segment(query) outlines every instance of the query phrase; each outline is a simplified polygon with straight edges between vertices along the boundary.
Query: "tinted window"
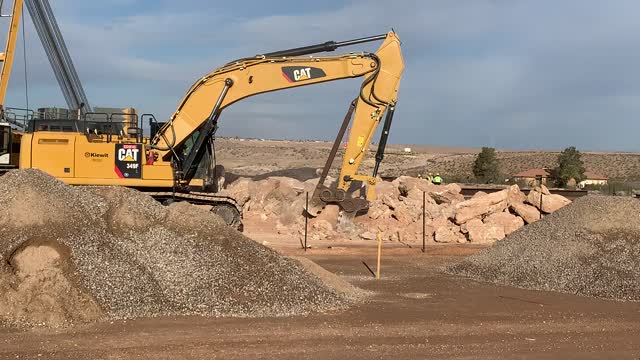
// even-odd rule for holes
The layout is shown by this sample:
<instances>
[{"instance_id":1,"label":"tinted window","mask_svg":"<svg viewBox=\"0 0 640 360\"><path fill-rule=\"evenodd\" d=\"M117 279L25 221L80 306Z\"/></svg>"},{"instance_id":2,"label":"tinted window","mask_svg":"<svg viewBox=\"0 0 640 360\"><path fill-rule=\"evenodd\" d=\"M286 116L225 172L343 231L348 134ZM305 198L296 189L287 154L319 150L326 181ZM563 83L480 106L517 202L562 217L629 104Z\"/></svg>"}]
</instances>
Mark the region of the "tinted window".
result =
<instances>
[{"instance_id":1,"label":"tinted window","mask_svg":"<svg viewBox=\"0 0 640 360\"><path fill-rule=\"evenodd\" d=\"M0 154L4 154L8 152L9 151L10 133L10 128L6 126L0 126Z\"/></svg>"}]
</instances>

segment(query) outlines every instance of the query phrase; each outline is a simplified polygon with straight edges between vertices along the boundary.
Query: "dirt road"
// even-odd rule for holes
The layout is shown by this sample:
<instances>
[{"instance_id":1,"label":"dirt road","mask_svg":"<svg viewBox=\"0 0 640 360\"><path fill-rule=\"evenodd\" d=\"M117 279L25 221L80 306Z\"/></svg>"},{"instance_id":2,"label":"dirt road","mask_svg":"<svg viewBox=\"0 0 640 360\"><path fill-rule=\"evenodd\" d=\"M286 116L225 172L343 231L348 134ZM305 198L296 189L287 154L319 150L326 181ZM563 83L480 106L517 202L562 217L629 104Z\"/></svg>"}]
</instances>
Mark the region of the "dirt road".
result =
<instances>
[{"instance_id":1,"label":"dirt road","mask_svg":"<svg viewBox=\"0 0 640 360\"><path fill-rule=\"evenodd\" d=\"M316 251L308 256L322 266L362 288L375 292L370 301L344 312L300 317L249 319L161 318L90 325L70 330L38 330L22 332L11 330L0 330L0 359L260 359L264 358L291 359L419 359L428 358L451 359L614 359L640 359L640 303L607 301L570 295L532 291L490 285L441 274L439 268L461 258L451 255L469 253L468 249L424 256L413 249L383 257L382 279L376 282L362 262L374 267L375 259L371 251L364 250L333 255L330 251Z\"/></svg>"}]
</instances>

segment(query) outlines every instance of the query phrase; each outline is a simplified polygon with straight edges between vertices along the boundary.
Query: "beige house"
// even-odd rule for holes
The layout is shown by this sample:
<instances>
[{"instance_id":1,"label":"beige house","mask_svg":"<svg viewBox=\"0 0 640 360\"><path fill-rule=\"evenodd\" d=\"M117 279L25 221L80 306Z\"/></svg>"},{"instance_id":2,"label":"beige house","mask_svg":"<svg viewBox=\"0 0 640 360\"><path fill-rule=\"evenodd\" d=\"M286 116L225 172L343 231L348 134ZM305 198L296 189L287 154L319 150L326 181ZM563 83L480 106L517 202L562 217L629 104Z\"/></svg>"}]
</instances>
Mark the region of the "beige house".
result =
<instances>
[{"instance_id":1,"label":"beige house","mask_svg":"<svg viewBox=\"0 0 640 360\"><path fill-rule=\"evenodd\" d=\"M586 179L578 183L579 188L584 188L585 186L592 185L606 185L608 182L608 177L601 175L595 173L590 171L585 171L585 175Z\"/></svg>"},{"instance_id":2,"label":"beige house","mask_svg":"<svg viewBox=\"0 0 640 360\"><path fill-rule=\"evenodd\" d=\"M513 175L513 180L516 182L521 182L529 186L533 186L541 184L546 185L551 184L553 180L552 178L551 169L545 168L539 169L530 169Z\"/></svg>"},{"instance_id":3,"label":"beige house","mask_svg":"<svg viewBox=\"0 0 640 360\"><path fill-rule=\"evenodd\" d=\"M540 169L530 169L513 175L513 180L517 182L522 182L528 186L535 186L541 184L548 186L553 184L554 179L552 174L552 170L548 168L542 168ZM578 183L578 187L583 188L589 185L606 185L608 181L608 177L595 173L589 170L586 170L585 175L586 179Z\"/></svg>"}]
</instances>

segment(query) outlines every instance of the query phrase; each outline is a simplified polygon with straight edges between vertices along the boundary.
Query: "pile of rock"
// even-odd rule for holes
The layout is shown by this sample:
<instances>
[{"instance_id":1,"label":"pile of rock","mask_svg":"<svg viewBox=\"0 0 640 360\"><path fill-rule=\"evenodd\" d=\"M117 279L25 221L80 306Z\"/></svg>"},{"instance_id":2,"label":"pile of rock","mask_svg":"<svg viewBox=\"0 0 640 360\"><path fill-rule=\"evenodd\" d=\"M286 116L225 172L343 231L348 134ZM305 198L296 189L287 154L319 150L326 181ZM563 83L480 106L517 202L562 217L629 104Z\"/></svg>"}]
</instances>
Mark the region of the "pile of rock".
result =
<instances>
[{"instance_id":1,"label":"pile of rock","mask_svg":"<svg viewBox=\"0 0 640 360\"><path fill-rule=\"evenodd\" d=\"M309 267L265 247L227 226L221 218L207 210L181 202L166 207L141 192L123 187L70 187L40 170L13 170L0 178L0 325L21 326L43 325L60 326L98 320L177 315L230 316L284 316L343 308L354 299L324 284L319 277L308 271ZM258 195L268 198L279 193L275 191ZM278 198L279 206L284 207L288 199ZM288 194L292 190L283 185L281 191Z\"/></svg>"},{"instance_id":2,"label":"pile of rock","mask_svg":"<svg viewBox=\"0 0 640 360\"><path fill-rule=\"evenodd\" d=\"M589 195L581 198L544 219L513 234L497 244L448 267L447 272L493 283L531 289L559 291L574 294L636 301L640 300L640 215L640 201L627 197L597 196Z\"/></svg>"},{"instance_id":3,"label":"pile of rock","mask_svg":"<svg viewBox=\"0 0 640 360\"><path fill-rule=\"evenodd\" d=\"M423 219L423 195L425 204L427 240L441 243L464 243L469 242L481 244L493 243L525 225L539 220L542 214L549 214L571 202L565 198L551 193L543 186L531 190L527 196L515 185L497 192L487 194L480 192L467 201L462 194L460 186L456 184L437 186L423 179L403 176L391 182L379 181L376 186L377 200L373 201L366 215L351 217L341 212L336 205L328 205L315 217L310 220L311 240L318 240L343 238L374 240L380 232L385 240L407 242L414 242L422 239ZM275 177L255 182L244 178L231 184L227 191L245 205L245 218L250 225L256 223L272 227L280 234L296 235L300 233L304 220L305 192L312 194L318 179L303 182L283 177Z\"/></svg>"}]
</instances>

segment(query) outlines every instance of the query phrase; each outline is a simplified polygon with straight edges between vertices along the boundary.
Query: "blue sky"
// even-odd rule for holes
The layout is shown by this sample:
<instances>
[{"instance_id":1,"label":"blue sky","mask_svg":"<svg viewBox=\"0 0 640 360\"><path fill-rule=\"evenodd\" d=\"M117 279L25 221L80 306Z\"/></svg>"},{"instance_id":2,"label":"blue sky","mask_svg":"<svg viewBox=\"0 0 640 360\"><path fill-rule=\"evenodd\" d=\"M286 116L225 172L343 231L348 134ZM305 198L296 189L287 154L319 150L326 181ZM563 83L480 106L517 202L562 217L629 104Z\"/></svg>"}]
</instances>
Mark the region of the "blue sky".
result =
<instances>
[{"instance_id":1,"label":"blue sky","mask_svg":"<svg viewBox=\"0 0 640 360\"><path fill-rule=\"evenodd\" d=\"M389 1L367 0L309 2L248 0L243 2L118 0L86 1L57 0L50 1L92 106L135 107L141 113L152 112L160 119L169 117L189 86L200 76L233 59L281 49L384 33L393 27L401 37L406 66L391 137L393 143L463 146L491 146L503 149L560 149L572 145L585 150L640 151L640 121L640 48L636 45L640 24L637 18L640 2L628 0L605 1L587 0L461 0ZM276 138L333 138L350 100L358 93L359 78L260 95L234 104L223 113L219 135ZM32 25L27 21L27 61L30 107L66 106ZM22 48L20 43L6 103L10 106L25 106ZM355 46L345 51L375 50L375 46Z\"/></svg>"}]
</instances>

